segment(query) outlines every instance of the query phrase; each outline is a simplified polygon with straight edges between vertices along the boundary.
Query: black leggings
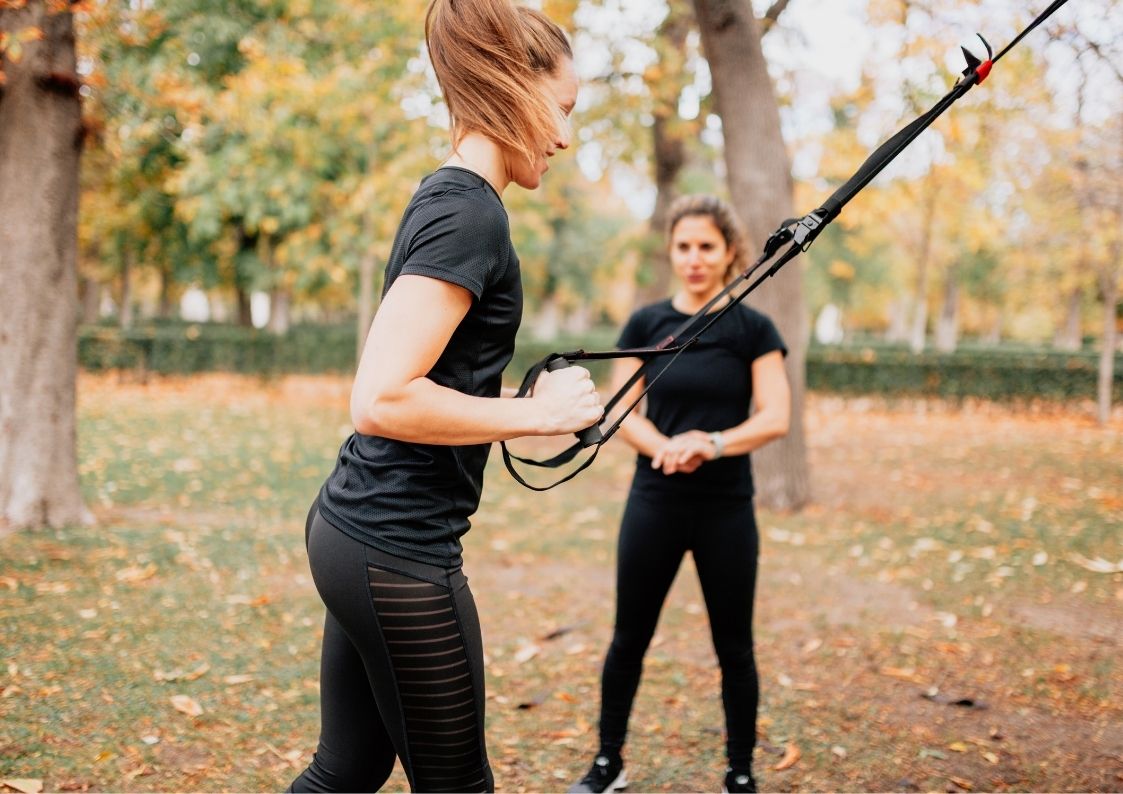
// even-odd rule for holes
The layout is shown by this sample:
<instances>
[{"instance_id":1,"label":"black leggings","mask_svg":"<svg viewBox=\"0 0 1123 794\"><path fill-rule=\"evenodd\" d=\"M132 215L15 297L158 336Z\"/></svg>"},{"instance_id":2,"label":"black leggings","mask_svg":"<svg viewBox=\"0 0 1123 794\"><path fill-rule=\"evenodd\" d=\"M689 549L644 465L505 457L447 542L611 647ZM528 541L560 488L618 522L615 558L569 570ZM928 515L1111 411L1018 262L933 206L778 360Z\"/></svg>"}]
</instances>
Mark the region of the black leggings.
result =
<instances>
[{"instance_id":1,"label":"black leggings","mask_svg":"<svg viewBox=\"0 0 1123 794\"><path fill-rule=\"evenodd\" d=\"M664 601L686 551L692 551L709 616L713 641L722 673L722 697L726 720L728 760L735 770L749 770L753 751L758 700L758 680L753 651L752 617L759 542L751 500L691 500L632 490L625 509L618 543L617 606L614 632L603 670L600 727L601 754L616 755L623 749L630 711L642 672L643 659L653 635Z\"/></svg>"},{"instance_id":2,"label":"black leggings","mask_svg":"<svg viewBox=\"0 0 1123 794\"><path fill-rule=\"evenodd\" d=\"M399 757L413 791L494 791L493 777L486 756L484 733L484 677L481 633L473 597L461 568L446 569L392 556L354 540L328 523L314 507L308 523L307 540L310 567L317 588L327 608L321 659L321 735L312 764L292 782L290 791L375 791L385 783Z\"/></svg>"}]
</instances>

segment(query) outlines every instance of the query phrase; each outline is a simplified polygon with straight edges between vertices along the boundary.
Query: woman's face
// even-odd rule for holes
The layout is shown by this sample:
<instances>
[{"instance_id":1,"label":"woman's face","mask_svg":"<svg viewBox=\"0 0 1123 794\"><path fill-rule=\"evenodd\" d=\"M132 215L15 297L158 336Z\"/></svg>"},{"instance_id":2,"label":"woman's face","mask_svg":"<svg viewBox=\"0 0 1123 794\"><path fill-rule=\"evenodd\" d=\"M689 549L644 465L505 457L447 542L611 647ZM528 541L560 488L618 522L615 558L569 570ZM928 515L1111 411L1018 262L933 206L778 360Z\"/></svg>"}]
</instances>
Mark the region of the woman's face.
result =
<instances>
[{"instance_id":1,"label":"woman's face","mask_svg":"<svg viewBox=\"0 0 1123 794\"><path fill-rule=\"evenodd\" d=\"M670 257L673 269L687 293L702 298L707 298L720 291L723 286L726 272L733 260L736 252L728 246L721 232L709 215L688 215L678 220L672 231L670 245Z\"/></svg>"},{"instance_id":2,"label":"woman's face","mask_svg":"<svg viewBox=\"0 0 1123 794\"><path fill-rule=\"evenodd\" d=\"M569 117L577 101L578 82L572 59L563 57L554 71L543 79L543 89L549 100L558 107L557 122L552 142L546 151L539 153L532 165L520 156L513 156L509 165L513 181L524 188L533 190L539 186L543 174L549 169L548 160L559 150L567 149L571 142L571 132L569 126Z\"/></svg>"}]
</instances>

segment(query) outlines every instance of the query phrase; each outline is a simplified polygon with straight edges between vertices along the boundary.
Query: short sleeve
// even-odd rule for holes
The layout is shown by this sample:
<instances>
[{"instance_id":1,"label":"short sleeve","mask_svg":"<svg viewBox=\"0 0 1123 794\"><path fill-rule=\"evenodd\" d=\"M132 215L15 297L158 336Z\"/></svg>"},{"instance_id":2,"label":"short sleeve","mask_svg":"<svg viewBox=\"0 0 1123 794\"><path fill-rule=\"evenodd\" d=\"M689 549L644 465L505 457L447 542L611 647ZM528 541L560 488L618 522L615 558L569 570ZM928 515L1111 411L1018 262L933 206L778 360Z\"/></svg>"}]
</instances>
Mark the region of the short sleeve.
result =
<instances>
[{"instance_id":1,"label":"short sleeve","mask_svg":"<svg viewBox=\"0 0 1123 794\"><path fill-rule=\"evenodd\" d=\"M617 349L626 349L644 347L650 345L648 325L644 312L640 310L632 314L621 331L616 343Z\"/></svg>"},{"instance_id":2,"label":"short sleeve","mask_svg":"<svg viewBox=\"0 0 1123 794\"><path fill-rule=\"evenodd\" d=\"M509 243L508 223L503 209L457 192L450 192L435 197L417 209L400 273L427 276L462 286L479 299L487 288L499 280L507 266Z\"/></svg>"},{"instance_id":3,"label":"short sleeve","mask_svg":"<svg viewBox=\"0 0 1123 794\"><path fill-rule=\"evenodd\" d=\"M786 357L789 352L776 327L769 317L754 311L750 325L750 337L748 341L749 357L750 362L754 361L762 356L777 350Z\"/></svg>"}]
</instances>

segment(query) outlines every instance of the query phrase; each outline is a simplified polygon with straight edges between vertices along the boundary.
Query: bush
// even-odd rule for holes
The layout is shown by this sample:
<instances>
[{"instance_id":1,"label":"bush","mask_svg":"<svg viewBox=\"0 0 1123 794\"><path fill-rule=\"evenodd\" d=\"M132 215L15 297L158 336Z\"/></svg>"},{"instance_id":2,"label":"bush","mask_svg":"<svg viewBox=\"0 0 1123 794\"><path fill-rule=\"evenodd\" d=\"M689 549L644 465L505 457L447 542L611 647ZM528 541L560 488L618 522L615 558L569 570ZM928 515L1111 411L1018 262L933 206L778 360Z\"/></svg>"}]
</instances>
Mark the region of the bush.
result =
<instances>
[{"instance_id":1,"label":"bush","mask_svg":"<svg viewBox=\"0 0 1123 794\"><path fill-rule=\"evenodd\" d=\"M917 356L901 346L874 344L837 347L811 346L807 356L807 384L811 390L855 394L905 395L950 398L977 397L1003 401L1041 398L1053 400L1095 399L1098 357L1094 352L1068 353L1018 347L966 346L954 354L924 353ZM79 363L86 370L122 369L169 374L226 371L269 376L288 373L351 373L355 369L355 326L301 325L280 337L261 330L218 324L170 324L126 331L106 326L83 327L79 334ZM601 328L581 338L565 337L549 342L519 337L513 360L505 372L507 383L517 384L534 363L552 352L612 349L617 331ZM612 362L587 362L598 384L607 386ZM1123 401L1123 357L1116 357L1114 399Z\"/></svg>"},{"instance_id":2,"label":"bush","mask_svg":"<svg viewBox=\"0 0 1123 794\"><path fill-rule=\"evenodd\" d=\"M810 347L807 358L807 385L812 390L856 394L910 395L949 398L976 397L1001 401L1039 399L1059 400L1094 399L1096 395L1098 354L980 347L963 349L951 354L928 352L917 355L904 348L883 345L855 347ZM1116 357L1113 399L1123 399L1123 357Z\"/></svg>"}]
</instances>

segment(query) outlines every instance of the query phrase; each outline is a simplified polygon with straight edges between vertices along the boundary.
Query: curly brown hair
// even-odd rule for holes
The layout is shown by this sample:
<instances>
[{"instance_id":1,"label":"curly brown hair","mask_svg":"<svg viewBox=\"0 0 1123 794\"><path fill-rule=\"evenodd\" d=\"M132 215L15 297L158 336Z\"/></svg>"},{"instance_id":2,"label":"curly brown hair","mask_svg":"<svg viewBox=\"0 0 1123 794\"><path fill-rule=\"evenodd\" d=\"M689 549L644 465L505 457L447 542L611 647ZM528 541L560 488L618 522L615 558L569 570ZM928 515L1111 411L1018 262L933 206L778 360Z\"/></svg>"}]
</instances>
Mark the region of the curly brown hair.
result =
<instances>
[{"instance_id":1,"label":"curly brown hair","mask_svg":"<svg viewBox=\"0 0 1123 794\"><path fill-rule=\"evenodd\" d=\"M721 234L727 247L734 251L734 256L724 275L726 284L747 267L747 245L742 227L733 209L728 203L713 195L705 194L683 195L675 200L668 210L667 216L666 237L669 244L676 226L683 218L696 216L709 218Z\"/></svg>"}]
</instances>

